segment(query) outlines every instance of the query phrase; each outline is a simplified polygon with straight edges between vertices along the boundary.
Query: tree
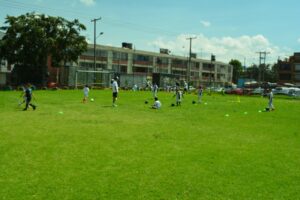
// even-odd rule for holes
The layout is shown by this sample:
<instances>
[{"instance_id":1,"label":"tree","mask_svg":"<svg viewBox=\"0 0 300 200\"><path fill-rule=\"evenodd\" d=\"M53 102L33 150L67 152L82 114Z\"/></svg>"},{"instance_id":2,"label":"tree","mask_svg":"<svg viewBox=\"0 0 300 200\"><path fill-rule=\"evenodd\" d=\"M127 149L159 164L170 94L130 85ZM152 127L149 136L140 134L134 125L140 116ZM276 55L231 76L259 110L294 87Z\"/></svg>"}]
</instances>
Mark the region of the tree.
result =
<instances>
[{"instance_id":1,"label":"tree","mask_svg":"<svg viewBox=\"0 0 300 200\"><path fill-rule=\"evenodd\" d=\"M233 66L233 82L236 83L237 83L237 82L241 75L242 71L242 64L239 60L233 59L228 63L232 66Z\"/></svg>"},{"instance_id":2,"label":"tree","mask_svg":"<svg viewBox=\"0 0 300 200\"><path fill-rule=\"evenodd\" d=\"M245 72L245 76L248 78L256 80L258 80L259 73L259 69L257 65L253 64L253 65L247 68Z\"/></svg>"},{"instance_id":3,"label":"tree","mask_svg":"<svg viewBox=\"0 0 300 200\"><path fill-rule=\"evenodd\" d=\"M31 70L40 71L41 79L41 84L46 85L47 67L47 58L50 56L54 64L58 67L66 65L67 62L77 62L78 56L82 53L87 50L87 43L85 37L80 35L80 31L85 30L85 26L76 19L72 21L69 21L63 18L48 16L43 14L29 13L16 17L7 15L5 23L8 25L0 28L5 31L5 35L0 42L0 59L3 58L7 60L9 64L14 64L18 67L23 68L22 70L29 71ZM30 81L38 81L36 80L27 80Z\"/></svg>"}]
</instances>

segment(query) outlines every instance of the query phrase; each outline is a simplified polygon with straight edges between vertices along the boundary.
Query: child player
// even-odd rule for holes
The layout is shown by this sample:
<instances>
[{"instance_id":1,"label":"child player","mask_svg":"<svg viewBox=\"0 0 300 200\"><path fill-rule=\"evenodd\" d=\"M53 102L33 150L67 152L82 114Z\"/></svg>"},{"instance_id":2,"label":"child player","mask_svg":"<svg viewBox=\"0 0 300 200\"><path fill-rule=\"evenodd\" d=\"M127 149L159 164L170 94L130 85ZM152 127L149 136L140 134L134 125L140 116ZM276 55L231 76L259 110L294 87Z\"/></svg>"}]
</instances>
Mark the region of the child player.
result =
<instances>
[{"instance_id":1,"label":"child player","mask_svg":"<svg viewBox=\"0 0 300 200\"><path fill-rule=\"evenodd\" d=\"M203 94L203 90L202 86L199 86L198 91L198 103L201 103Z\"/></svg>"},{"instance_id":2,"label":"child player","mask_svg":"<svg viewBox=\"0 0 300 200\"><path fill-rule=\"evenodd\" d=\"M174 95L176 98L176 106L180 106L181 104L181 100L182 102L183 95L182 90L181 92L179 88L176 88L175 95Z\"/></svg>"},{"instance_id":3,"label":"child player","mask_svg":"<svg viewBox=\"0 0 300 200\"><path fill-rule=\"evenodd\" d=\"M88 85L85 85L85 87L83 89L84 96L83 101L83 103L86 103L88 99L89 92L89 88Z\"/></svg>"}]
</instances>

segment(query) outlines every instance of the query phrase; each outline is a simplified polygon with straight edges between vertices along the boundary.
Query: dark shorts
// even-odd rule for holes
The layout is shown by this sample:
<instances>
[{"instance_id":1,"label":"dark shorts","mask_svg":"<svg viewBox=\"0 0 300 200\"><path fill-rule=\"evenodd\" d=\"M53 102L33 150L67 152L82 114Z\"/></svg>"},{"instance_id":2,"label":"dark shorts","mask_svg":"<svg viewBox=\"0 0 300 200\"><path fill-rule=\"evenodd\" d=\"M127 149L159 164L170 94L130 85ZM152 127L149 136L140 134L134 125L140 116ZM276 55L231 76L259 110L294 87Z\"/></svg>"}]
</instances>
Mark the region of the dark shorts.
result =
<instances>
[{"instance_id":1,"label":"dark shorts","mask_svg":"<svg viewBox=\"0 0 300 200\"><path fill-rule=\"evenodd\" d=\"M118 92L113 92L113 97L116 98L117 98L118 94Z\"/></svg>"}]
</instances>

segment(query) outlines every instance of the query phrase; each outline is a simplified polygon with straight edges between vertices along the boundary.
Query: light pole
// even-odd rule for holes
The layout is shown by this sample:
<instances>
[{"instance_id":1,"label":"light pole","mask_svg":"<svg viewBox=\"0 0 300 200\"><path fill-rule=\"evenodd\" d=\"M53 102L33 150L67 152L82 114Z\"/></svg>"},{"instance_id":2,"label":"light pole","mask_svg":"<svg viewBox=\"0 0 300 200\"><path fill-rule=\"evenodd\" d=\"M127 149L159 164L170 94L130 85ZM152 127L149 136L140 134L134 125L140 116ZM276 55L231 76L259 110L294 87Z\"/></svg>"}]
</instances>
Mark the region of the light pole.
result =
<instances>
[{"instance_id":1,"label":"light pole","mask_svg":"<svg viewBox=\"0 0 300 200\"><path fill-rule=\"evenodd\" d=\"M211 94L212 84L212 74L213 62L215 62L216 58L215 60L215 55L211 54L211 58L210 71L210 92Z\"/></svg>"},{"instance_id":2,"label":"light pole","mask_svg":"<svg viewBox=\"0 0 300 200\"><path fill-rule=\"evenodd\" d=\"M96 22L99 20L101 20L101 17L93 19L92 18L91 22L94 22L94 71L96 71ZM101 33L103 34L102 31Z\"/></svg>"},{"instance_id":3,"label":"light pole","mask_svg":"<svg viewBox=\"0 0 300 200\"><path fill-rule=\"evenodd\" d=\"M192 46L192 40L197 38L195 37L188 37L190 38L185 38L190 41L189 56L187 71L186 76L188 84L189 84L190 80L191 72L191 60Z\"/></svg>"}]
</instances>

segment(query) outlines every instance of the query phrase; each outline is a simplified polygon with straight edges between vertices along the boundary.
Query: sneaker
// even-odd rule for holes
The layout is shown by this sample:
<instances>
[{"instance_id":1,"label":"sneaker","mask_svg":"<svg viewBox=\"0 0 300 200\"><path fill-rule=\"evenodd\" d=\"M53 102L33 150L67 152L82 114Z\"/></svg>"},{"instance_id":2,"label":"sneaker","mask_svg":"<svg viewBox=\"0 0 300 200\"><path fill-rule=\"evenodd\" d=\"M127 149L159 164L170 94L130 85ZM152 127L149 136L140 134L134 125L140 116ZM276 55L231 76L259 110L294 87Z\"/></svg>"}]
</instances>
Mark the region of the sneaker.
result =
<instances>
[{"instance_id":1,"label":"sneaker","mask_svg":"<svg viewBox=\"0 0 300 200\"><path fill-rule=\"evenodd\" d=\"M36 110L36 106L33 106L33 110Z\"/></svg>"}]
</instances>

